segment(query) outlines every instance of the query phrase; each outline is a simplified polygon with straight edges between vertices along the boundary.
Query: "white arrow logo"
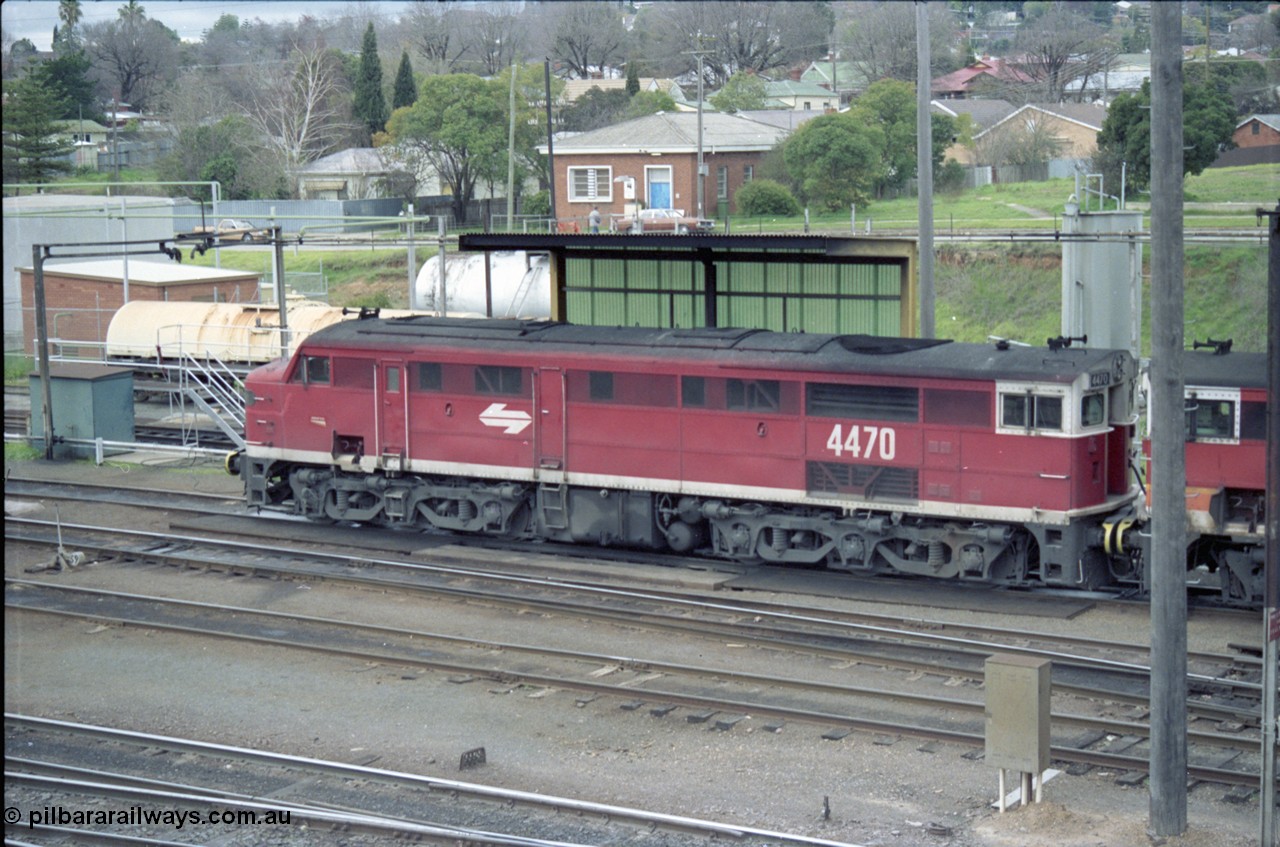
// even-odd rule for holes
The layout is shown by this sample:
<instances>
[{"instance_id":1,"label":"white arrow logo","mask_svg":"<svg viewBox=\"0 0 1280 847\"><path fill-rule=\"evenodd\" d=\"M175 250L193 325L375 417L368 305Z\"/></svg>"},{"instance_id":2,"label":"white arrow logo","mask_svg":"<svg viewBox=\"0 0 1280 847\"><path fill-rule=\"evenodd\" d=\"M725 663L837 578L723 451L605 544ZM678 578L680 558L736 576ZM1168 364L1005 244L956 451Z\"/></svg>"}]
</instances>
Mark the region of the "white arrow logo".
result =
<instances>
[{"instance_id":1,"label":"white arrow logo","mask_svg":"<svg viewBox=\"0 0 1280 847\"><path fill-rule=\"evenodd\" d=\"M519 434L531 424L531 418L529 414L518 410L507 410L505 403L493 403L479 415L479 419L485 426L503 428L506 434Z\"/></svg>"}]
</instances>

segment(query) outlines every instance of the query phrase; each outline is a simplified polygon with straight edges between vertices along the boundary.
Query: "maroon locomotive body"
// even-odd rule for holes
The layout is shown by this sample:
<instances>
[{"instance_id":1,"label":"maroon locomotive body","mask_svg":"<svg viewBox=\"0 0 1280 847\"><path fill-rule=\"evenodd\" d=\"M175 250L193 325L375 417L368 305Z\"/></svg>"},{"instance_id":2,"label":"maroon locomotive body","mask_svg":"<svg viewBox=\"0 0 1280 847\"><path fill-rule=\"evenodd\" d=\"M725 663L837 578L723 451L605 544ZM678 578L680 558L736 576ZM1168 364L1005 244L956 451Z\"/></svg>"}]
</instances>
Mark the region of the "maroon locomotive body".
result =
<instances>
[{"instance_id":1,"label":"maroon locomotive body","mask_svg":"<svg viewBox=\"0 0 1280 847\"><path fill-rule=\"evenodd\" d=\"M247 447L239 462L250 504L287 509L310 518L707 553L726 558L874 573L889 572L1017 585L1144 585L1140 494L1132 477L1137 367L1128 352L723 329L603 328L544 322L412 318L347 321L312 334L291 360L273 362L248 376Z\"/></svg>"}]
</instances>

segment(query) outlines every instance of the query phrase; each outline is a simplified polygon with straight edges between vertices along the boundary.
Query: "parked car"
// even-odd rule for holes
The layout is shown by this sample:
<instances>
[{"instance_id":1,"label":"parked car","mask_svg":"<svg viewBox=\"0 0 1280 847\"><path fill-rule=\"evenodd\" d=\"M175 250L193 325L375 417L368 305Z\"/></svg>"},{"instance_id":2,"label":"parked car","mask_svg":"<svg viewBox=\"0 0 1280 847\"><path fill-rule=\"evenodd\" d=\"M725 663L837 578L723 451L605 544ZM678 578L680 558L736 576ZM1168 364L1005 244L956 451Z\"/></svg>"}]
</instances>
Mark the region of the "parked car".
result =
<instances>
[{"instance_id":1,"label":"parked car","mask_svg":"<svg viewBox=\"0 0 1280 847\"><path fill-rule=\"evenodd\" d=\"M230 218L226 218L219 221L214 227L198 226L193 229L192 234L200 236L213 235L224 241L265 242L271 239L271 229L256 227L251 221Z\"/></svg>"},{"instance_id":2,"label":"parked car","mask_svg":"<svg viewBox=\"0 0 1280 847\"><path fill-rule=\"evenodd\" d=\"M654 232L684 234L692 232L709 232L715 228L715 220L686 216L684 210L654 208L641 210L636 217L619 219L614 226L618 232Z\"/></svg>"}]
</instances>

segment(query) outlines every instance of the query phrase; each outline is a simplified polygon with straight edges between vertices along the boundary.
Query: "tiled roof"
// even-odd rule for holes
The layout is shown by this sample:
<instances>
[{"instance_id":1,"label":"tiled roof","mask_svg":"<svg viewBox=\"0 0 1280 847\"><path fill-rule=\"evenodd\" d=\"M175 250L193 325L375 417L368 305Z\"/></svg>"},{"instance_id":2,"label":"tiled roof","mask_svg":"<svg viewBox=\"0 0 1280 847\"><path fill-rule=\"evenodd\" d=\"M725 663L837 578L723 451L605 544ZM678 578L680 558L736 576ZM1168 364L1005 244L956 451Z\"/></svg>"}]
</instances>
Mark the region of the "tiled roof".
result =
<instances>
[{"instance_id":1,"label":"tiled roof","mask_svg":"<svg viewBox=\"0 0 1280 847\"><path fill-rule=\"evenodd\" d=\"M661 112L555 141L555 153L686 152L697 150L697 114L692 112ZM789 134L787 130L733 114L703 112L703 150L768 150Z\"/></svg>"}]
</instances>

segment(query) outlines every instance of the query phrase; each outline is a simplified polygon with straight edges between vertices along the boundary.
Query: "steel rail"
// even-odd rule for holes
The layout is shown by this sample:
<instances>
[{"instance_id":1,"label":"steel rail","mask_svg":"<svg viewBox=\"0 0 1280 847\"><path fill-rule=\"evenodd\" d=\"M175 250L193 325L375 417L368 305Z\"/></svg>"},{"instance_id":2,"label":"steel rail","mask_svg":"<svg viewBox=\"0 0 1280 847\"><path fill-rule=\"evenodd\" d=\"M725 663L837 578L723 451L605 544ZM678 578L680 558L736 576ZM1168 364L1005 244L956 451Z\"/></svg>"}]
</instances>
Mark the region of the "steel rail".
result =
<instances>
[{"instance_id":1,"label":"steel rail","mask_svg":"<svg viewBox=\"0 0 1280 847\"><path fill-rule=\"evenodd\" d=\"M316 771L341 777L375 780L382 783L428 791L456 792L477 798L597 815L607 819L627 820L642 824L736 838L751 837L776 840L784 844L811 845L815 847L854 847L846 843L749 827L740 826L607 804L483 785L294 755L253 750L241 747L37 717L5 712L4 719L6 725L55 730L120 742L162 747L193 753Z\"/></svg>"}]
</instances>

